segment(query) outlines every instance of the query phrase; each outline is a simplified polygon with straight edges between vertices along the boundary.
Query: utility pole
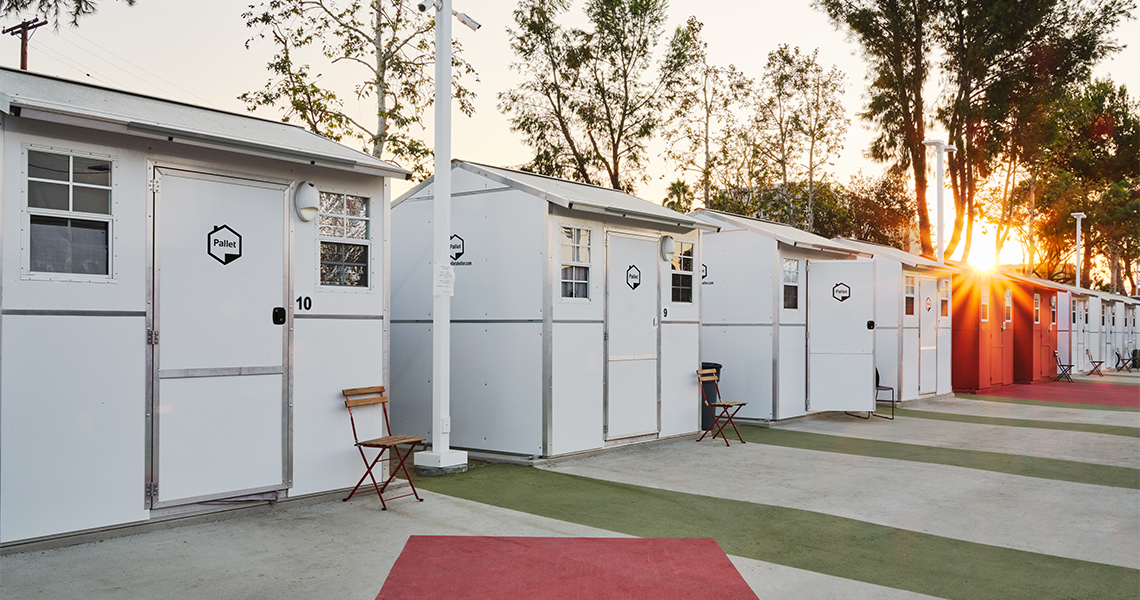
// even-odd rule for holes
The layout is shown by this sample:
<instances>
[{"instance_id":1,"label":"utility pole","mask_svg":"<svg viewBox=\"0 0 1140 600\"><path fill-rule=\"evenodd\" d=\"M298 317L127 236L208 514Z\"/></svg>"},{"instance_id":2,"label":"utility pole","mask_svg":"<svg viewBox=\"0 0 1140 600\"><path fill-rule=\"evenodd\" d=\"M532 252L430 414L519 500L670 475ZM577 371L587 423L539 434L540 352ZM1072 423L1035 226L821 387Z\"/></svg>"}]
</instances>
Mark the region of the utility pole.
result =
<instances>
[{"instance_id":1,"label":"utility pole","mask_svg":"<svg viewBox=\"0 0 1140 600\"><path fill-rule=\"evenodd\" d=\"M26 20L21 23L3 30L2 34L19 35L21 39L21 70L27 70L28 45L31 31L48 24L46 20L33 19L31 20Z\"/></svg>"},{"instance_id":2,"label":"utility pole","mask_svg":"<svg viewBox=\"0 0 1140 600\"><path fill-rule=\"evenodd\" d=\"M956 152L956 147L935 139L923 141L923 145L934 147L936 159L936 218L936 235L937 245L935 259L939 264L945 264L943 235L944 217L944 160L945 152Z\"/></svg>"},{"instance_id":3,"label":"utility pole","mask_svg":"<svg viewBox=\"0 0 1140 600\"><path fill-rule=\"evenodd\" d=\"M1082 281L1082 275L1081 271L1083 255L1082 254L1082 244L1081 227L1082 221L1086 216L1083 212L1071 213L1071 216L1076 219L1076 270L1076 287L1080 288Z\"/></svg>"}]
</instances>

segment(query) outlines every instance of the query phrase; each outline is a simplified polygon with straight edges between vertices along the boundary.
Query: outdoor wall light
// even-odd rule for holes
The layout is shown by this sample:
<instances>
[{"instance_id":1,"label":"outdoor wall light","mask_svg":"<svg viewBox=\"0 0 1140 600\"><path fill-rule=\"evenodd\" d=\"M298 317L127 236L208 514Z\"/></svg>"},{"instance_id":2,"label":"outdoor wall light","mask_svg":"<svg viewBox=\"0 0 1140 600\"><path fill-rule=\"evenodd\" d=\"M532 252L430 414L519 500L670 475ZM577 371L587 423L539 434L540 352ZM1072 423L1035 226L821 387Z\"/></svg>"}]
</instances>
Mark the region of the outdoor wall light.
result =
<instances>
[{"instance_id":1,"label":"outdoor wall light","mask_svg":"<svg viewBox=\"0 0 1140 600\"><path fill-rule=\"evenodd\" d=\"M662 259L666 261L671 261L672 257L675 253L675 241L673 237L669 236L664 236L661 241L660 250Z\"/></svg>"},{"instance_id":2,"label":"outdoor wall light","mask_svg":"<svg viewBox=\"0 0 1140 600\"><path fill-rule=\"evenodd\" d=\"M301 182L297 187L294 193L294 200L295 208L299 218L304 222L308 222L316 217L319 209L320 194L314 183L310 182Z\"/></svg>"}]
</instances>

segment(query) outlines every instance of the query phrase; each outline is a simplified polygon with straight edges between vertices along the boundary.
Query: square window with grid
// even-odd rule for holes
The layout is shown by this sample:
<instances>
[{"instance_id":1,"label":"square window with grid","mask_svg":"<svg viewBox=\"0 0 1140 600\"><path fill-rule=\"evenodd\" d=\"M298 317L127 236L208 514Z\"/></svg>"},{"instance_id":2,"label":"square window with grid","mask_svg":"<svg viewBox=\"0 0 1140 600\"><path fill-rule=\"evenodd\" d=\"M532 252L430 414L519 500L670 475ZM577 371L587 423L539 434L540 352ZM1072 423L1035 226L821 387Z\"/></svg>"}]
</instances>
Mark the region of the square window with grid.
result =
<instances>
[{"instance_id":1,"label":"square window with grid","mask_svg":"<svg viewBox=\"0 0 1140 600\"><path fill-rule=\"evenodd\" d=\"M798 309L799 259L783 258L782 263L783 267L782 271L783 291L783 308L788 309Z\"/></svg>"},{"instance_id":2,"label":"square window with grid","mask_svg":"<svg viewBox=\"0 0 1140 600\"><path fill-rule=\"evenodd\" d=\"M951 283L950 280L940 280L940 315L943 317L950 317L950 312Z\"/></svg>"},{"instance_id":3,"label":"square window with grid","mask_svg":"<svg viewBox=\"0 0 1140 600\"><path fill-rule=\"evenodd\" d=\"M904 293L905 315L912 316L915 314L915 276L904 276Z\"/></svg>"},{"instance_id":4,"label":"square window with grid","mask_svg":"<svg viewBox=\"0 0 1140 600\"><path fill-rule=\"evenodd\" d=\"M112 165L111 160L28 149L27 154L27 210L29 217L29 271L44 273L69 273L91 275L110 275L110 248L112 221Z\"/></svg>"},{"instance_id":5,"label":"square window with grid","mask_svg":"<svg viewBox=\"0 0 1140 600\"><path fill-rule=\"evenodd\" d=\"M1036 324L1040 323L1040 300L1041 302L1040 294L1034 293L1034 306L1033 310L1034 318L1034 323Z\"/></svg>"},{"instance_id":6,"label":"square window with grid","mask_svg":"<svg viewBox=\"0 0 1140 600\"><path fill-rule=\"evenodd\" d=\"M980 286L981 309L980 313L981 321L985 322L988 321L989 315L989 290L988 286Z\"/></svg>"},{"instance_id":7,"label":"square window with grid","mask_svg":"<svg viewBox=\"0 0 1140 600\"><path fill-rule=\"evenodd\" d=\"M320 285L332 286L369 287L370 225L370 203L368 198L336 193L321 192L318 222L318 232L320 239Z\"/></svg>"},{"instance_id":8,"label":"square window with grid","mask_svg":"<svg viewBox=\"0 0 1140 600\"><path fill-rule=\"evenodd\" d=\"M1012 307L1013 302L1012 299L1012 291L1008 289L1005 290L1004 321L1007 322L1012 322L1013 318Z\"/></svg>"},{"instance_id":9,"label":"square window with grid","mask_svg":"<svg viewBox=\"0 0 1140 600\"><path fill-rule=\"evenodd\" d=\"M568 227L561 227L560 255L561 261L561 298L589 299L589 273L591 260L590 249L591 231L587 229Z\"/></svg>"},{"instance_id":10,"label":"square window with grid","mask_svg":"<svg viewBox=\"0 0 1140 600\"><path fill-rule=\"evenodd\" d=\"M694 265L694 244L689 242L677 242L672 260L671 269L672 280L671 284L672 290L672 301L679 303L692 303Z\"/></svg>"}]
</instances>

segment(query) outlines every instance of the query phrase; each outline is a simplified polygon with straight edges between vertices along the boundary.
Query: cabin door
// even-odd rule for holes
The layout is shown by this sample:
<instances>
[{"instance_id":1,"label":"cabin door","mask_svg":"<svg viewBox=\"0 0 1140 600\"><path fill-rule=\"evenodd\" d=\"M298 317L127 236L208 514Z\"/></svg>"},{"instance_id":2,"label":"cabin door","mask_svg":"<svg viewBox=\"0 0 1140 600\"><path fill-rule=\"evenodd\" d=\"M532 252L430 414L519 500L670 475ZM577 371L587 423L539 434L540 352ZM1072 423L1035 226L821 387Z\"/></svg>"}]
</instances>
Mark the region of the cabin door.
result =
<instances>
[{"instance_id":1,"label":"cabin door","mask_svg":"<svg viewBox=\"0 0 1140 600\"><path fill-rule=\"evenodd\" d=\"M937 279L922 276L920 280L919 315L920 324L919 331L919 345L920 349L919 364L919 394L929 394L936 392L938 367L937 354L938 343L937 338L938 304L937 291Z\"/></svg>"},{"instance_id":2,"label":"cabin door","mask_svg":"<svg viewBox=\"0 0 1140 600\"><path fill-rule=\"evenodd\" d=\"M154 250L153 373L149 502L153 508L259 493L286 488L284 443L288 431L286 349L286 323L289 287L286 275L287 188L282 185L156 167L154 171Z\"/></svg>"},{"instance_id":3,"label":"cabin door","mask_svg":"<svg viewBox=\"0 0 1140 600\"><path fill-rule=\"evenodd\" d=\"M659 429L658 408L658 320L659 300L657 239L613 232L606 232L606 354L606 401L604 439L610 440L657 433Z\"/></svg>"},{"instance_id":4,"label":"cabin door","mask_svg":"<svg viewBox=\"0 0 1140 600\"><path fill-rule=\"evenodd\" d=\"M874 264L869 261L812 261L808 262L808 411L874 411Z\"/></svg>"}]
</instances>

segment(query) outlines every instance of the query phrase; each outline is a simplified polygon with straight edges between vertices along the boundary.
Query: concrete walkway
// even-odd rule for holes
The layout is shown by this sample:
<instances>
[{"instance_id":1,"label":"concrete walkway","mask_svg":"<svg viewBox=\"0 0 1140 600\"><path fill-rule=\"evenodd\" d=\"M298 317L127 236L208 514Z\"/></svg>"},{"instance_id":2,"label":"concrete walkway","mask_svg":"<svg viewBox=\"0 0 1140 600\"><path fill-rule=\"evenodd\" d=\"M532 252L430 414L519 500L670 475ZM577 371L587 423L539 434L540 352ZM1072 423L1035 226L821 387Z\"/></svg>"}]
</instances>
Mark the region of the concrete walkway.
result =
<instances>
[{"instance_id":1,"label":"concrete walkway","mask_svg":"<svg viewBox=\"0 0 1140 600\"><path fill-rule=\"evenodd\" d=\"M1140 490L1026 476L950 465L756 443L731 445L680 439L543 465L543 470L676 492L807 511L979 544L1140 570ZM264 513L133 535L64 548L0 556L0 598L103 599L165 598L375 598L409 535L621 536L612 531L424 491L425 503L397 499L383 513L375 497L361 496L346 504L337 500L304 505L286 503ZM777 425L782 430L944 448L954 448L1130 468L1140 467L1140 437L903 417L893 421L826 415ZM931 596L739 556L729 556L761 599L917 599ZM906 404L912 410L1017 420L1139 427L1140 414L1132 410L1104 410L951 399ZM1140 597L1140 590L1124 590L1122 597Z\"/></svg>"}]
</instances>

